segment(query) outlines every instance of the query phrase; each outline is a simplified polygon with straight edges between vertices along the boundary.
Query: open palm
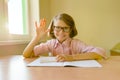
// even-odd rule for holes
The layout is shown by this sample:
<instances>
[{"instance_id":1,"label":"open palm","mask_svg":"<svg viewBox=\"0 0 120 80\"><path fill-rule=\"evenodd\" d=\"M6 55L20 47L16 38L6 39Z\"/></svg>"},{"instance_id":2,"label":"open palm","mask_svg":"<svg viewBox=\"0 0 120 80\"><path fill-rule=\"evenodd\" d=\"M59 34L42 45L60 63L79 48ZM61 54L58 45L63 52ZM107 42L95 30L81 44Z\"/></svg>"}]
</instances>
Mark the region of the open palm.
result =
<instances>
[{"instance_id":1,"label":"open palm","mask_svg":"<svg viewBox=\"0 0 120 80\"><path fill-rule=\"evenodd\" d=\"M36 31L36 35L38 38L42 38L47 34L48 30L46 28L46 20L45 19L41 19L39 24L38 25L36 21L35 23Z\"/></svg>"}]
</instances>

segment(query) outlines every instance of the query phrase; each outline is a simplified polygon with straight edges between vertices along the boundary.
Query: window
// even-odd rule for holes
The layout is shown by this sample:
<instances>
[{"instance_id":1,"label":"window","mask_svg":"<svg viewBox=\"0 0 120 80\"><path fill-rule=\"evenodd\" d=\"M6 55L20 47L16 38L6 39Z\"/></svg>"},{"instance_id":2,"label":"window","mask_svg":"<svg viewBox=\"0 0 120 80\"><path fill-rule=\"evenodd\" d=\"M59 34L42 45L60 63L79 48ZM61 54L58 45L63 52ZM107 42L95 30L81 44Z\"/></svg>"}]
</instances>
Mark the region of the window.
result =
<instances>
[{"instance_id":1,"label":"window","mask_svg":"<svg viewBox=\"0 0 120 80\"><path fill-rule=\"evenodd\" d=\"M6 42L14 42L14 40L16 44L17 41L28 41L26 42L30 41L35 32L34 27L34 22L37 21L39 22L39 17L40 19L39 14L40 16L39 11L39 0L0 0L0 46L2 42L7 44Z\"/></svg>"},{"instance_id":2,"label":"window","mask_svg":"<svg viewBox=\"0 0 120 80\"><path fill-rule=\"evenodd\" d=\"M0 32L0 41L9 41L13 40L11 41L15 40L13 41L18 40L23 40L21 41L25 40L29 40L30 38L29 30L28 25L28 21L29 23L28 18L28 0L0 0L0 15L1 13L0 18L0 29L1 27Z\"/></svg>"},{"instance_id":3,"label":"window","mask_svg":"<svg viewBox=\"0 0 120 80\"><path fill-rule=\"evenodd\" d=\"M28 28L27 30L26 19L27 21L26 16L27 16L26 13L27 9L26 11L26 0L9 0L8 3L8 29L10 34L19 34L23 35L24 34L28 34L28 30L27 32Z\"/></svg>"}]
</instances>

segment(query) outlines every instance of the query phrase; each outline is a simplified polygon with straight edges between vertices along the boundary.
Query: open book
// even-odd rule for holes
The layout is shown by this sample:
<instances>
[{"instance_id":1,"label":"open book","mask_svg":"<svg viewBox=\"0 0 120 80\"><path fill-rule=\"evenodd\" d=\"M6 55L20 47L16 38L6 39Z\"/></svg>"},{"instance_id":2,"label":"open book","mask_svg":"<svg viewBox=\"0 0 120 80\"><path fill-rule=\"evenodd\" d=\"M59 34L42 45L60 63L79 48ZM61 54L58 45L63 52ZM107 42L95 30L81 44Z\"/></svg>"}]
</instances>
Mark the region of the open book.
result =
<instances>
[{"instance_id":1,"label":"open book","mask_svg":"<svg viewBox=\"0 0 120 80\"><path fill-rule=\"evenodd\" d=\"M70 66L79 67L102 67L101 63L100 65L96 60L82 60L78 61L64 62L56 62L56 61L55 57L41 57L28 64L26 65L29 66L66 66L70 67L68 66L72 67Z\"/></svg>"}]
</instances>

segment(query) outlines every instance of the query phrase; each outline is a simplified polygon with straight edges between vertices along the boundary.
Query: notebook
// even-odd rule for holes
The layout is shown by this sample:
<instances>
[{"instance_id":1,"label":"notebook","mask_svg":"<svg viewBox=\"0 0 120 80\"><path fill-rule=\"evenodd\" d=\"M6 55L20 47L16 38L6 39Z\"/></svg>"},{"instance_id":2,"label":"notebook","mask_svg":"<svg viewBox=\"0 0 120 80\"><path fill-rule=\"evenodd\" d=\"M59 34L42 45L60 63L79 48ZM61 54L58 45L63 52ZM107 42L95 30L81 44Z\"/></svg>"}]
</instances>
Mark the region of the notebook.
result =
<instances>
[{"instance_id":1,"label":"notebook","mask_svg":"<svg viewBox=\"0 0 120 80\"><path fill-rule=\"evenodd\" d=\"M38 66L36 67L44 66L48 66L52 67L53 66L58 66L69 67L73 66L71 67L102 67L102 65L98 62L95 60L83 60L77 61L73 61L67 62L69 61L63 62L56 62L56 58L54 57L39 57L39 58L28 64L26 65L30 67L31 66Z\"/></svg>"}]
</instances>

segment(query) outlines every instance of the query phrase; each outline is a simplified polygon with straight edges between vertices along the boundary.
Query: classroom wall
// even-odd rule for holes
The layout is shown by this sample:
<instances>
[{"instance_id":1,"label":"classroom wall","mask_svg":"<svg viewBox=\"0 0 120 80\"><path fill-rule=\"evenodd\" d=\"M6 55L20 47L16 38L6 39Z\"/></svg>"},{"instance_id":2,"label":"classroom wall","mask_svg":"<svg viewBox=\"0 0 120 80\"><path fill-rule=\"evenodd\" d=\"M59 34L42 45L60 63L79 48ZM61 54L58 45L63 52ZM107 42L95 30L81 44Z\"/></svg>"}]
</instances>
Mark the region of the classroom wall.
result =
<instances>
[{"instance_id":1,"label":"classroom wall","mask_svg":"<svg viewBox=\"0 0 120 80\"><path fill-rule=\"evenodd\" d=\"M47 26L48 26L52 17L57 14L63 12L70 14L74 19L76 23L76 28L77 26L78 32L79 34L75 37L80 39L88 44L102 47L105 48L109 53L109 51L116 43L120 42L120 35L119 37L120 31L120 0L39 0L40 4L40 9L38 12L40 11L40 18L46 18L47 20ZM24 49L28 43L24 44L12 45L6 46L8 45L2 46L0 46L0 53L3 54L21 54ZM38 20L40 19L36 18L31 21L32 28L34 28L34 22L35 20L40 21ZM31 7L34 8L34 6ZM7 51L6 49L7 47ZM38 13L37 14L38 16Z\"/></svg>"},{"instance_id":2,"label":"classroom wall","mask_svg":"<svg viewBox=\"0 0 120 80\"><path fill-rule=\"evenodd\" d=\"M79 34L75 37L80 39L88 44L96 46L99 46L105 48L109 53L109 51L116 43L120 42L120 4L120 0L50 0L50 2L48 2L50 5L50 12L49 10L50 18L51 18L55 15L59 13L64 12L70 14L74 19L76 23L76 27L77 27ZM48 5L44 3L44 6ZM44 2L47 1L49 0L44 0ZM43 11L45 10L41 7Z\"/></svg>"}]
</instances>

